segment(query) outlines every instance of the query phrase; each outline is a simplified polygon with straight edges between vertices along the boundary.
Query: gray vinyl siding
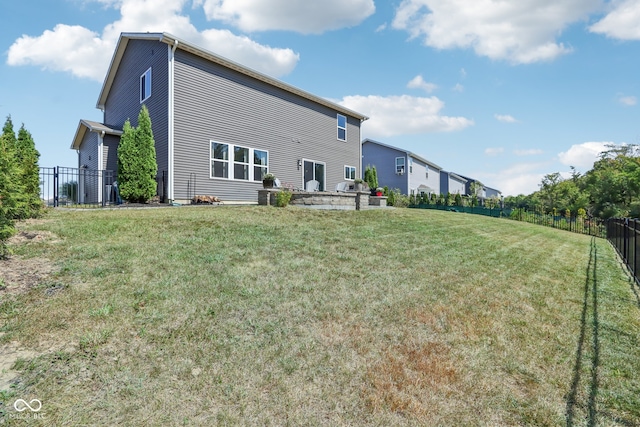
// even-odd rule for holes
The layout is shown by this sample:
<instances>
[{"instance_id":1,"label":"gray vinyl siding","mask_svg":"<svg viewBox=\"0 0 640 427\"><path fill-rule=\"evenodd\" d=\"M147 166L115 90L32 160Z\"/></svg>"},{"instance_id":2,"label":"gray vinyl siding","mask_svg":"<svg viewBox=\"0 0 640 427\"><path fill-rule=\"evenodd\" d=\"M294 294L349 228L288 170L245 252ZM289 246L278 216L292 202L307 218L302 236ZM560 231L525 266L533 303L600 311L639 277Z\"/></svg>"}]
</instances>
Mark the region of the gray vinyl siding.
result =
<instances>
[{"instance_id":1,"label":"gray vinyl siding","mask_svg":"<svg viewBox=\"0 0 640 427\"><path fill-rule=\"evenodd\" d=\"M149 111L155 143L158 173L168 170L168 45L157 41L143 40L130 40L125 51L107 99L105 103L104 123L111 128L121 130L126 120L129 119L132 126L137 126L137 120L142 105L140 101L140 77L147 69L152 68L151 87L151 96L144 103Z\"/></svg>"},{"instance_id":2,"label":"gray vinyl siding","mask_svg":"<svg viewBox=\"0 0 640 427\"><path fill-rule=\"evenodd\" d=\"M419 191L418 187L422 185L431 188L433 193L440 193L440 170L428 165L421 161L414 158L411 158L413 162L412 171L409 176L410 192L418 193ZM410 170L409 166L406 170ZM427 177L427 171L429 172Z\"/></svg>"},{"instance_id":3,"label":"gray vinyl siding","mask_svg":"<svg viewBox=\"0 0 640 427\"><path fill-rule=\"evenodd\" d=\"M362 163L365 168L368 165L375 166L377 174L379 185L383 187L386 186L390 189L399 189L402 194L408 194L408 189L407 182L408 174L400 175L396 175L396 166L395 161L396 157L405 157L405 170L408 171L408 157L405 151L399 150L369 142L362 143L363 162Z\"/></svg>"},{"instance_id":4,"label":"gray vinyl siding","mask_svg":"<svg viewBox=\"0 0 640 427\"><path fill-rule=\"evenodd\" d=\"M79 150L79 169L86 165L86 168L90 170L98 170L98 142L99 144L98 133L86 131Z\"/></svg>"},{"instance_id":5,"label":"gray vinyl siding","mask_svg":"<svg viewBox=\"0 0 640 427\"><path fill-rule=\"evenodd\" d=\"M440 193L446 195L449 191L449 173L445 171L440 171Z\"/></svg>"},{"instance_id":6,"label":"gray vinyl siding","mask_svg":"<svg viewBox=\"0 0 640 427\"><path fill-rule=\"evenodd\" d=\"M210 178L210 141L269 151L269 172L274 173L282 183L289 183L298 188L303 188L303 168L298 168L298 159L305 159L326 163L326 190L333 191L337 183L344 181L344 164L357 167L356 175L360 177L360 119L347 116L347 142L337 140L337 126L336 111L291 93L178 49L176 53L175 70L174 199L179 200L187 199L187 185L192 173L196 181L196 194L219 196L222 200L245 201L257 201L257 190L262 186L261 182L215 179Z\"/></svg>"},{"instance_id":7,"label":"gray vinyl siding","mask_svg":"<svg viewBox=\"0 0 640 427\"><path fill-rule=\"evenodd\" d=\"M466 194L465 183L449 175L449 193L454 194L458 193L462 195Z\"/></svg>"},{"instance_id":8,"label":"gray vinyl siding","mask_svg":"<svg viewBox=\"0 0 640 427\"><path fill-rule=\"evenodd\" d=\"M117 151L119 140L119 136L110 135L106 135L103 139L103 169L112 171L117 173Z\"/></svg>"},{"instance_id":9,"label":"gray vinyl siding","mask_svg":"<svg viewBox=\"0 0 640 427\"><path fill-rule=\"evenodd\" d=\"M99 170L98 155L99 138L98 133L86 131L79 150L79 160L78 189L80 202L85 203L98 203L98 197L97 188L98 182L96 173L89 173L85 175L84 170L93 171Z\"/></svg>"}]
</instances>

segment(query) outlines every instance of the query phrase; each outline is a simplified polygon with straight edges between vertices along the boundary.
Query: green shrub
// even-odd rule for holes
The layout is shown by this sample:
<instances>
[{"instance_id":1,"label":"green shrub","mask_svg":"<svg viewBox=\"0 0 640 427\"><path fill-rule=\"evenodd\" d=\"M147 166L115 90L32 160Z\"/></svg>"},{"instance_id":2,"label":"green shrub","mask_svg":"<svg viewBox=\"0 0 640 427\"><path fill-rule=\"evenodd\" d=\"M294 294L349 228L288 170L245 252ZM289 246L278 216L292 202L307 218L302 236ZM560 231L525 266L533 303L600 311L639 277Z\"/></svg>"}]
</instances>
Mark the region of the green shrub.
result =
<instances>
[{"instance_id":1,"label":"green shrub","mask_svg":"<svg viewBox=\"0 0 640 427\"><path fill-rule=\"evenodd\" d=\"M118 187L121 197L127 201L144 203L150 200L156 193L157 185L156 181L157 167L155 147L150 118L147 107L143 104L138 117L138 128L133 128L128 119L125 123L118 150Z\"/></svg>"},{"instance_id":2,"label":"green shrub","mask_svg":"<svg viewBox=\"0 0 640 427\"><path fill-rule=\"evenodd\" d=\"M286 207L289 203L292 196L292 192L286 189L283 190L278 192L277 192L275 196L276 200L276 206L279 207Z\"/></svg>"}]
</instances>

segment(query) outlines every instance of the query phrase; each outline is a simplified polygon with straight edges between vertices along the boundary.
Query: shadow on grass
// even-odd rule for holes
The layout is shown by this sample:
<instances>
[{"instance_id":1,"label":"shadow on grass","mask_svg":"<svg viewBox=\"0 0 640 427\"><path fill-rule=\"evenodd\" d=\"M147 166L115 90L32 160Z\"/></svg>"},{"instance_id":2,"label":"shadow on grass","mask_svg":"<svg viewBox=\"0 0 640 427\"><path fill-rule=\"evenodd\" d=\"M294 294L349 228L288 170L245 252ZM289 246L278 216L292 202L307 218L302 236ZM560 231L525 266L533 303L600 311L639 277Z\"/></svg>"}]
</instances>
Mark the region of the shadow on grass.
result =
<instances>
[{"instance_id":1,"label":"shadow on grass","mask_svg":"<svg viewBox=\"0 0 640 427\"><path fill-rule=\"evenodd\" d=\"M585 406L578 401L578 391L581 381L581 373L583 364L589 356L584 354L589 341L587 332L590 322L592 351L591 358L591 373L588 386L589 392L588 399L586 403L587 415L587 426L593 426L597 425L597 414L596 399L598 391L598 368L600 363L599 356L600 352L599 335L598 302L597 259L597 252L596 239L592 236L589 261L587 267L584 289L583 304L581 319L581 326L577 349L570 394L567 399L566 414L567 426L573 426L576 418L576 408ZM589 319L589 312L591 312L591 319Z\"/></svg>"}]
</instances>

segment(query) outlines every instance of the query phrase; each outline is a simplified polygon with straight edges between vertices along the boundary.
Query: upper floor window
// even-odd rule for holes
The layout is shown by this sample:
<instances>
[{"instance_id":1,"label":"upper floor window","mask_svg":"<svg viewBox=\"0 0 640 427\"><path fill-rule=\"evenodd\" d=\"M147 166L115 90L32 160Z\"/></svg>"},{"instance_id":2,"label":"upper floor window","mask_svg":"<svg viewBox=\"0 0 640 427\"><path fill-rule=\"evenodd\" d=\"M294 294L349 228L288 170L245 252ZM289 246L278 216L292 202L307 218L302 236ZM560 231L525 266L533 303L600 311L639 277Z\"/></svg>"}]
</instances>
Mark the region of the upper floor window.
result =
<instances>
[{"instance_id":1,"label":"upper floor window","mask_svg":"<svg viewBox=\"0 0 640 427\"><path fill-rule=\"evenodd\" d=\"M405 158L403 157L397 157L395 158L396 170L396 174L402 175L405 171Z\"/></svg>"},{"instance_id":2,"label":"upper floor window","mask_svg":"<svg viewBox=\"0 0 640 427\"><path fill-rule=\"evenodd\" d=\"M430 177L429 176L429 169L428 165L425 165L426 173L426 178Z\"/></svg>"},{"instance_id":3,"label":"upper floor window","mask_svg":"<svg viewBox=\"0 0 640 427\"><path fill-rule=\"evenodd\" d=\"M140 76L140 102L143 102L151 96L151 67L145 73Z\"/></svg>"},{"instance_id":4,"label":"upper floor window","mask_svg":"<svg viewBox=\"0 0 640 427\"><path fill-rule=\"evenodd\" d=\"M409 159L409 173L413 173L413 160L411 159Z\"/></svg>"},{"instance_id":5,"label":"upper floor window","mask_svg":"<svg viewBox=\"0 0 640 427\"><path fill-rule=\"evenodd\" d=\"M346 116L339 114L337 114L337 139L342 141L346 141L347 137L347 120Z\"/></svg>"},{"instance_id":6,"label":"upper floor window","mask_svg":"<svg viewBox=\"0 0 640 427\"><path fill-rule=\"evenodd\" d=\"M344 178L347 180L355 180L356 176L356 168L351 166L345 166L345 174Z\"/></svg>"}]
</instances>

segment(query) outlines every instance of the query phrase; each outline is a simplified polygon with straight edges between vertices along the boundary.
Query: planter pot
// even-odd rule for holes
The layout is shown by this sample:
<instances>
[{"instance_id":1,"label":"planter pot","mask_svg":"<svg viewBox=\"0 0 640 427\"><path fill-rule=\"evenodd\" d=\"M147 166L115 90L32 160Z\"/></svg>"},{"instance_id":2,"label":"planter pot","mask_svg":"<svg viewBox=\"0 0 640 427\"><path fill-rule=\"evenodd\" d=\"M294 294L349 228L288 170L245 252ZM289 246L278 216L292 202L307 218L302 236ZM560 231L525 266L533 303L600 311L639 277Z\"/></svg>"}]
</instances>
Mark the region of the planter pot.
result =
<instances>
[{"instance_id":1,"label":"planter pot","mask_svg":"<svg viewBox=\"0 0 640 427\"><path fill-rule=\"evenodd\" d=\"M268 188L273 188L274 182L273 180L263 180L263 188L267 189Z\"/></svg>"},{"instance_id":2,"label":"planter pot","mask_svg":"<svg viewBox=\"0 0 640 427\"><path fill-rule=\"evenodd\" d=\"M354 190L359 192L363 190L363 184L361 183L356 183L354 187L356 189Z\"/></svg>"},{"instance_id":3,"label":"planter pot","mask_svg":"<svg viewBox=\"0 0 640 427\"><path fill-rule=\"evenodd\" d=\"M381 192L376 192L376 194L374 194L378 197L380 197L384 194Z\"/></svg>"}]
</instances>

